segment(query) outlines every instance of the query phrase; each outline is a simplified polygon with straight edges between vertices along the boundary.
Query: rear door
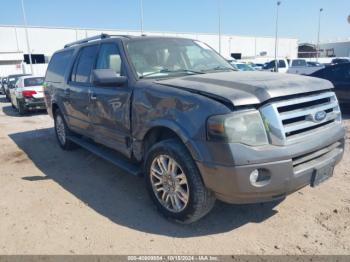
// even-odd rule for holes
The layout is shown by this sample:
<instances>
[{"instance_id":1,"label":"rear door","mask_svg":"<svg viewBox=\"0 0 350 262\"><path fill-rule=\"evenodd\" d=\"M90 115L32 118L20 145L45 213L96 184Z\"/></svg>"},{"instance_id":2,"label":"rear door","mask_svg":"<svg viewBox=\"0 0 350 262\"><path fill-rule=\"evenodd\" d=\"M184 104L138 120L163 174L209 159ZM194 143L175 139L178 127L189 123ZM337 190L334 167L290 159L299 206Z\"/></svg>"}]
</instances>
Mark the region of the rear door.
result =
<instances>
[{"instance_id":1,"label":"rear door","mask_svg":"<svg viewBox=\"0 0 350 262\"><path fill-rule=\"evenodd\" d=\"M118 151L127 156L130 156L130 104L132 89L126 84L123 86L92 86L91 91L91 117L93 128L94 140ZM125 69L123 65L123 59L120 52L121 47L119 41L100 43L100 48L96 63L95 69L113 69L117 75L125 76Z\"/></svg>"},{"instance_id":2,"label":"rear door","mask_svg":"<svg viewBox=\"0 0 350 262\"><path fill-rule=\"evenodd\" d=\"M90 99L91 77L91 71L95 62L96 57L98 50L98 45L94 44L81 48L74 63L68 83L67 87L64 91L64 95L66 99L66 110L68 115L70 127L74 130L78 132L87 136L92 136L91 120L89 115Z\"/></svg>"}]
</instances>

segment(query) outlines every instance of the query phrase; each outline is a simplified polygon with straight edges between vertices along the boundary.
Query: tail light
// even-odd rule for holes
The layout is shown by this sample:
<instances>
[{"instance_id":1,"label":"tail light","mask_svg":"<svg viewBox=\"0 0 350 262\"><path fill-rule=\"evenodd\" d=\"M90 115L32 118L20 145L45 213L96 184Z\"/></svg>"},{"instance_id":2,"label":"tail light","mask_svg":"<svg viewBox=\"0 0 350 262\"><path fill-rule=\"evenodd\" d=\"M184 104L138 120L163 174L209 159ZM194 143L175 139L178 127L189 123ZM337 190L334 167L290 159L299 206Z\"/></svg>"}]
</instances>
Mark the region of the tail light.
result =
<instances>
[{"instance_id":1,"label":"tail light","mask_svg":"<svg viewBox=\"0 0 350 262\"><path fill-rule=\"evenodd\" d=\"M26 90L22 91L23 98L24 97L31 97L36 94L37 94L37 92L33 90Z\"/></svg>"}]
</instances>

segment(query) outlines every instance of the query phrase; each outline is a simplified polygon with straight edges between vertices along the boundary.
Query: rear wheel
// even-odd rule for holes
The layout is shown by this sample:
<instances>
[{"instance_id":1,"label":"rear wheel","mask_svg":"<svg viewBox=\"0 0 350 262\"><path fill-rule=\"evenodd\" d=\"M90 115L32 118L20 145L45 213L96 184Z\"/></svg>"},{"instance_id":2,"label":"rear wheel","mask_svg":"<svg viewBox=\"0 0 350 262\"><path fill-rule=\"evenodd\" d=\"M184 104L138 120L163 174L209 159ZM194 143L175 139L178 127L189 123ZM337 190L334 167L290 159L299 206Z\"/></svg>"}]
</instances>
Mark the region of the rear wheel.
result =
<instances>
[{"instance_id":1,"label":"rear wheel","mask_svg":"<svg viewBox=\"0 0 350 262\"><path fill-rule=\"evenodd\" d=\"M71 142L68 138L72 133L68 128L64 119L60 111L56 109L54 117L54 122L56 137L59 144L62 149L67 150L71 150L77 147L76 146L72 141Z\"/></svg>"},{"instance_id":2,"label":"rear wheel","mask_svg":"<svg viewBox=\"0 0 350 262\"><path fill-rule=\"evenodd\" d=\"M19 115L23 116L24 115L28 112L27 111L25 107L21 101L17 99L17 108Z\"/></svg>"},{"instance_id":3,"label":"rear wheel","mask_svg":"<svg viewBox=\"0 0 350 262\"><path fill-rule=\"evenodd\" d=\"M147 187L152 199L160 212L168 218L184 223L191 223L198 220L207 214L212 208L215 202L215 198L212 192L207 189L202 181L201 176L190 154L182 143L174 138L156 143L148 152L145 166L146 172L145 176Z\"/></svg>"}]
</instances>

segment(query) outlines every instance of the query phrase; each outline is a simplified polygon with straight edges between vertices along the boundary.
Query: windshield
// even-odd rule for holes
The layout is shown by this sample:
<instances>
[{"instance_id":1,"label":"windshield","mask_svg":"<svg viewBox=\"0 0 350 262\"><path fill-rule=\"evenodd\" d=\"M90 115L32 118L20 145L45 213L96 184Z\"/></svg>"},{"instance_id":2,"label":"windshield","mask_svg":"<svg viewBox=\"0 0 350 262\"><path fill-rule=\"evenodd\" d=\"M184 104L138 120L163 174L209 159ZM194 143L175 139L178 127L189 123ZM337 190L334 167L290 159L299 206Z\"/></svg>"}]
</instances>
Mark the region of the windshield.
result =
<instances>
[{"instance_id":1,"label":"windshield","mask_svg":"<svg viewBox=\"0 0 350 262\"><path fill-rule=\"evenodd\" d=\"M44 81L44 78L42 77L35 77L33 78L25 78L24 81L24 86L27 87L34 86L38 86L43 85Z\"/></svg>"},{"instance_id":2,"label":"windshield","mask_svg":"<svg viewBox=\"0 0 350 262\"><path fill-rule=\"evenodd\" d=\"M200 74L219 71L234 70L232 66L223 58L214 51L210 47L203 43L198 41L188 39L162 38L149 38L147 39L137 40L131 41L127 43L127 51L133 65L139 78L158 77L164 77L191 74Z\"/></svg>"}]
</instances>

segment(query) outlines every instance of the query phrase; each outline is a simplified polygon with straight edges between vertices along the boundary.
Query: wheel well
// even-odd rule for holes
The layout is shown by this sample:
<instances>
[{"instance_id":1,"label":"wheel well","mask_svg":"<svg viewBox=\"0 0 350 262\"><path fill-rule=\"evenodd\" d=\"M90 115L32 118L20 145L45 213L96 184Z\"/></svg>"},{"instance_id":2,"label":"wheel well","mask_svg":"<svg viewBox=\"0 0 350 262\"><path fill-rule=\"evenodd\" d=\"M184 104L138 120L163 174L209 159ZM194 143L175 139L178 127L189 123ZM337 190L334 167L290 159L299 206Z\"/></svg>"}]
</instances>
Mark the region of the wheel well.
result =
<instances>
[{"instance_id":1,"label":"wheel well","mask_svg":"<svg viewBox=\"0 0 350 262\"><path fill-rule=\"evenodd\" d=\"M145 155L150 148L155 144L161 141L168 139L176 139L180 142L182 143L182 139L172 130L166 127L155 127L150 130L149 130L145 136L143 144L143 155Z\"/></svg>"}]
</instances>

